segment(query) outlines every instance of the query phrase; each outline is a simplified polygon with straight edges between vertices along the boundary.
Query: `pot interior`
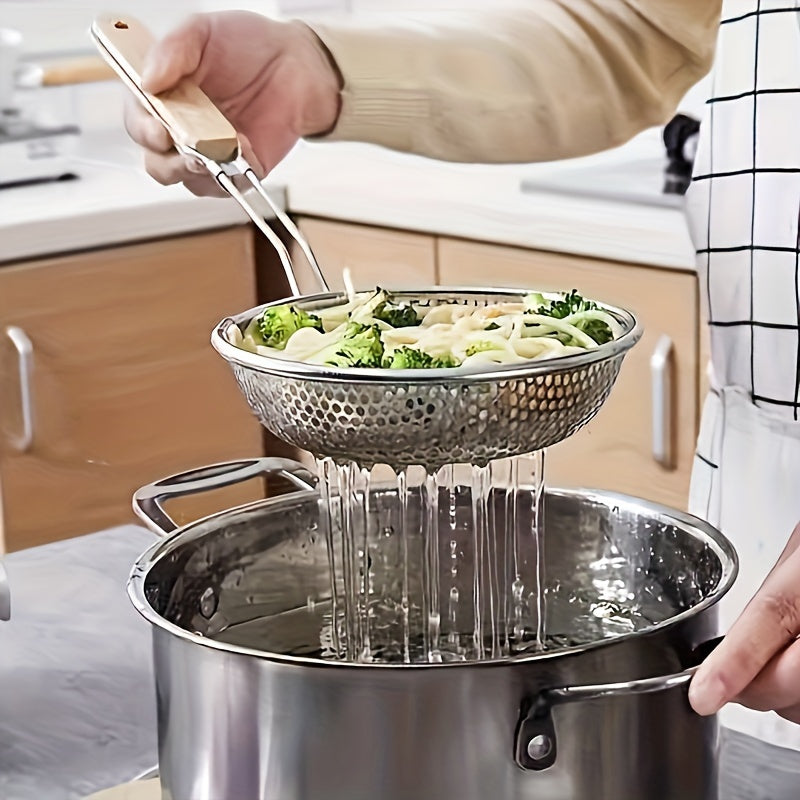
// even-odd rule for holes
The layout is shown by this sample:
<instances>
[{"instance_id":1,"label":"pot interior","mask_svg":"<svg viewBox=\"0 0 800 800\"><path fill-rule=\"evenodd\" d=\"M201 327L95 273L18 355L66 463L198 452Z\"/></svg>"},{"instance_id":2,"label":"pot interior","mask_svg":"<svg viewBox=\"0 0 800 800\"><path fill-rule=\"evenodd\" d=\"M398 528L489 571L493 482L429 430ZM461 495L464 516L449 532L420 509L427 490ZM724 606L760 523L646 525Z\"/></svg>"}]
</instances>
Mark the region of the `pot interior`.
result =
<instances>
[{"instance_id":1,"label":"pot interior","mask_svg":"<svg viewBox=\"0 0 800 800\"><path fill-rule=\"evenodd\" d=\"M240 648L287 656L335 658L331 604L331 587L325 519L317 493L303 491L220 514L187 527L143 556L131 579L131 595L154 623L164 620L186 631ZM714 602L727 590L736 573L734 549L716 530L693 518L617 494L549 491L544 498L543 582L528 581L527 609L536 611L543 596L546 650L567 650L660 626L683 613ZM438 638L445 660L459 660L459 645L475 636L475 563L491 550L496 568L479 587L478 608L484 612L482 634L506 640L520 618L513 601L513 582L520 569L535 571L536 548L530 529L531 496L520 490L516 515L491 514L491 508L509 500L500 494L490 500L489 534L481 548L475 549L469 491L462 486L453 508L440 507L436 581L440 615ZM412 493L408 542L396 535L396 488L373 488L368 506L367 558L360 548L357 563L368 563L370 631L375 661L403 662L403 644L397 640L398 617L403 614L401 548L409 548L408 563L429 563L422 554L424 501ZM408 621L412 634L424 624L423 585L427 578L418 572L407 575ZM338 630L344 636L341 611L347 591L337 570ZM517 548L512 552L502 521L513 518L518 526ZM529 630L528 645L514 652L538 652L534 634ZM487 630L490 610L500 620L501 631ZM342 564L340 541L334 536L334 561ZM486 580L512 591L493 594ZM505 603L503 608L488 609L488 602Z\"/></svg>"}]
</instances>

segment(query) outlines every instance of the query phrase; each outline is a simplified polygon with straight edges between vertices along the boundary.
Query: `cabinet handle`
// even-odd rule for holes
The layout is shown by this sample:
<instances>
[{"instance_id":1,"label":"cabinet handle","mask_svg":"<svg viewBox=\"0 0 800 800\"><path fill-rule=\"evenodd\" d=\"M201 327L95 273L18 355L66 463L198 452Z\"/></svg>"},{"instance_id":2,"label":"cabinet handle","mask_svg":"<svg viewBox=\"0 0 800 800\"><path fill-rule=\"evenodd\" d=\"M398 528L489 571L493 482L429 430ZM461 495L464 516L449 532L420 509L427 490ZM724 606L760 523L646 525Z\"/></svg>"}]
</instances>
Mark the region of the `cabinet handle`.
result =
<instances>
[{"instance_id":1,"label":"cabinet handle","mask_svg":"<svg viewBox=\"0 0 800 800\"><path fill-rule=\"evenodd\" d=\"M673 342L669 336L663 334L658 341L650 359L652 394L652 451L654 460L666 469L672 468L672 415L673 371Z\"/></svg>"},{"instance_id":2,"label":"cabinet handle","mask_svg":"<svg viewBox=\"0 0 800 800\"><path fill-rule=\"evenodd\" d=\"M10 619L11 611L11 599L7 573L3 564L2 559L0 559L0 621L6 621Z\"/></svg>"},{"instance_id":3,"label":"cabinet handle","mask_svg":"<svg viewBox=\"0 0 800 800\"><path fill-rule=\"evenodd\" d=\"M34 437L34 423L32 377L33 371L33 345L29 337L20 327L10 326L5 329L6 335L10 340L17 353L22 419L22 434L12 439L12 444L22 453L28 452L32 448Z\"/></svg>"}]
</instances>

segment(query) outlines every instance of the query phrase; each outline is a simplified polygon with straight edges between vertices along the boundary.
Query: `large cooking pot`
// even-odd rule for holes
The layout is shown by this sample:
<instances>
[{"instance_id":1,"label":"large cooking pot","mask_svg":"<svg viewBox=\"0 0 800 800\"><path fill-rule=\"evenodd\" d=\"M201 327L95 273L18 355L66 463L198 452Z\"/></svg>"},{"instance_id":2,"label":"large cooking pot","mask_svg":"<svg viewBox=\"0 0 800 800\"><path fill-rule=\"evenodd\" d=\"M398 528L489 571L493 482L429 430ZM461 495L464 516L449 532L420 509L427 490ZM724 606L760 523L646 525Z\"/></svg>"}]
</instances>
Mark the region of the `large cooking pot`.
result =
<instances>
[{"instance_id":1,"label":"large cooking pot","mask_svg":"<svg viewBox=\"0 0 800 800\"><path fill-rule=\"evenodd\" d=\"M661 589L650 601L668 603L669 617L642 632L504 660L435 664L356 664L322 660L291 644L292 636L304 639L304 620L329 592L325 538L320 532L319 498L310 475L297 463L276 459L259 459L209 467L160 481L136 493L136 512L167 537L144 553L133 568L128 591L135 606L153 626L161 784L169 800L711 800L716 797L716 721L693 714L686 696L692 669L715 631L715 604L733 582L737 569L734 549L716 530L695 518L639 500L603 492L547 491L545 501L546 569L553 599L548 603L548 625L564 625L568 616L557 600L588 564L606 558L606 579L636 594L644 581ZM248 479L262 473L287 477L300 491L225 511L177 530L159 501ZM285 652L271 652L263 620L284 620Z\"/></svg>"}]
</instances>

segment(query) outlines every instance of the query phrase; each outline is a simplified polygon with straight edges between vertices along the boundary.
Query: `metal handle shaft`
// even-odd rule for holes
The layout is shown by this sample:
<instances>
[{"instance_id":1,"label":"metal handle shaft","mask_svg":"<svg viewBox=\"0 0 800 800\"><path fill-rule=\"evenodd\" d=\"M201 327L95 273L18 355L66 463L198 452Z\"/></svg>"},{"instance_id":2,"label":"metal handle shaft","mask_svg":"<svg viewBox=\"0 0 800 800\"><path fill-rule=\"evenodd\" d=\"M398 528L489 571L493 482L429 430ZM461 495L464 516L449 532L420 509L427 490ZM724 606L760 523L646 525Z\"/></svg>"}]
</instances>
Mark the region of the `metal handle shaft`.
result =
<instances>
[{"instance_id":1,"label":"metal handle shaft","mask_svg":"<svg viewBox=\"0 0 800 800\"><path fill-rule=\"evenodd\" d=\"M652 390L652 446L653 458L662 466L669 469L673 466L672 449L672 434L673 350L673 343L669 336L662 334L650 359Z\"/></svg>"},{"instance_id":2,"label":"metal handle shaft","mask_svg":"<svg viewBox=\"0 0 800 800\"><path fill-rule=\"evenodd\" d=\"M546 694L551 703L562 702L586 701L608 697L624 695L624 696L648 694L669 690L681 686L687 685L700 666L693 666L678 673L650 678L616 683L585 685L574 687L564 687L548 690Z\"/></svg>"},{"instance_id":3,"label":"metal handle shaft","mask_svg":"<svg viewBox=\"0 0 800 800\"><path fill-rule=\"evenodd\" d=\"M553 707L566 703L595 700L609 697L638 695L660 692L688 685L697 667L693 667L679 673L645 679L614 683L563 687L546 690L524 705L515 736L514 758L518 766L525 770L540 771L552 767L557 759L558 741L552 711Z\"/></svg>"},{"instance_id":4,"label":"metal handle shaft","mask_svg":"<svg viewBox=\"0 0 800 800\"><path fill-rule=\"evenodd\" d=\"M20 328L16 326L10 326L5 329L6 335L10 340L17 353L22 421L22 431L20 435L12 439L12 445L22 453L28 452L32 447L34 439L34 411L32 381L33 369L33 345L27 334Z\"/></svg>"},{"instance_id":5,"label":"metal handle shaft","mask_svg":"<svg viewBox=\"0 0 800 800\"><path fill-rule=\"evenodd\" d=\"M244 196L235 185L231 177L220 169L215 176L222 187L243 209L258 228L267 238L276 250L281 261L290 289L292 296L300 296L300 290L293 269L289 252L279 237L266 222L262 216Z\"/></svg>"},{"instance_id":6,"label":"metal handle shaft","mask_svg":"<svg viewBox=\"0 0 800 800\"><path fill-rule=\"evenodd\" d=\"M260 476L279 476L289 481L300 490L314 490L316 479L301 463L289 459L266 457L216 464L192 470L165 478L141 488L133 494L133 510L153 531L161 535L168 535L179 527L164 509L162 503L165 499L202 493L238 483Z\"/></svg>"},{"instance_id":7,"label":"metal handle shaft","mask_svg":"<svg viewBox=\"0 0 800 800\"><path fill-rule=\"evenodd\" d=\"M235 164L250 183L269 206L277 218L299 246L309 263L321 290L326 293L330 290L327 282L308 242L292 220L280 207L275 204L253 170L241 156L236 160Z\"/></svg>"},{"instance_id":8,"label":"metal handle shaft","mask_svg":"<svg viewBox=\"0 0 800 800\"><path fill-rule=\"evenodd\" d=\"M722 641L721 637L705 642L697 647L692 655L693 665L681 672L648 678L614 683L559 687L545 690L523 702L520 718L515 735L514 758L518 766L525 770L540 771L548 769L553 766L557 758L558 744L552 711L553 707L566 703L585 702L610 697L643 695L666 691L688 686L694 674L699 668L699 663Z\"/></svg>"}]
</instances>

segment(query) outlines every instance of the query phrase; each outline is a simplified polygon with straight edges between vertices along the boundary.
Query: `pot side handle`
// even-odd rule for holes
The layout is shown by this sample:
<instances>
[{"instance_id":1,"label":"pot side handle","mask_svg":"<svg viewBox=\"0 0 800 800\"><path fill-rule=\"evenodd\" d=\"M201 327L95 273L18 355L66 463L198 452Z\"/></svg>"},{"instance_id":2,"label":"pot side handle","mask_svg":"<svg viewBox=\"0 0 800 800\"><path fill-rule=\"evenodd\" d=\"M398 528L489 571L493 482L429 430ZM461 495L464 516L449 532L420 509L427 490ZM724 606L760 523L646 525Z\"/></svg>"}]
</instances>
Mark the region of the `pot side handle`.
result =
<instances>
[{"instance_id":1,"label":"pot side handle","mask_svg":"<svg viewBox=\"0 0 800 800\"><path fill-rule=\"evenodd\" d=\"M298 462L288 459L273 457L263 457L221 463L194 469L165 478L141 488L133 494L133 511L155 533L165 536L176 530L178 526L166 512L162 504L166 499L196 494L239 483L260 476L277 476L287 480L302 491L315 490L316 479L308 469Z\"/></svg>"},{"instance_id":2,"label":"pot side handle","mask_svg":"<svg viewBox=\"0 0 800 800\"><path fill-rule=\"evenodd\" d=\"M667 675L614 683L559 687L544 690L532 700L528 699L523 705L515 737L515 763L524 770L540 771L551 767L555 762L557 754L557 742L551 710L554 706L581 701L585 702L610 697L649 694L688 686L692 678L707 655L723 640L719 637L699 645L694 651L693 658L697 663L680 672Z\"/></svg>"}]
</instances>

